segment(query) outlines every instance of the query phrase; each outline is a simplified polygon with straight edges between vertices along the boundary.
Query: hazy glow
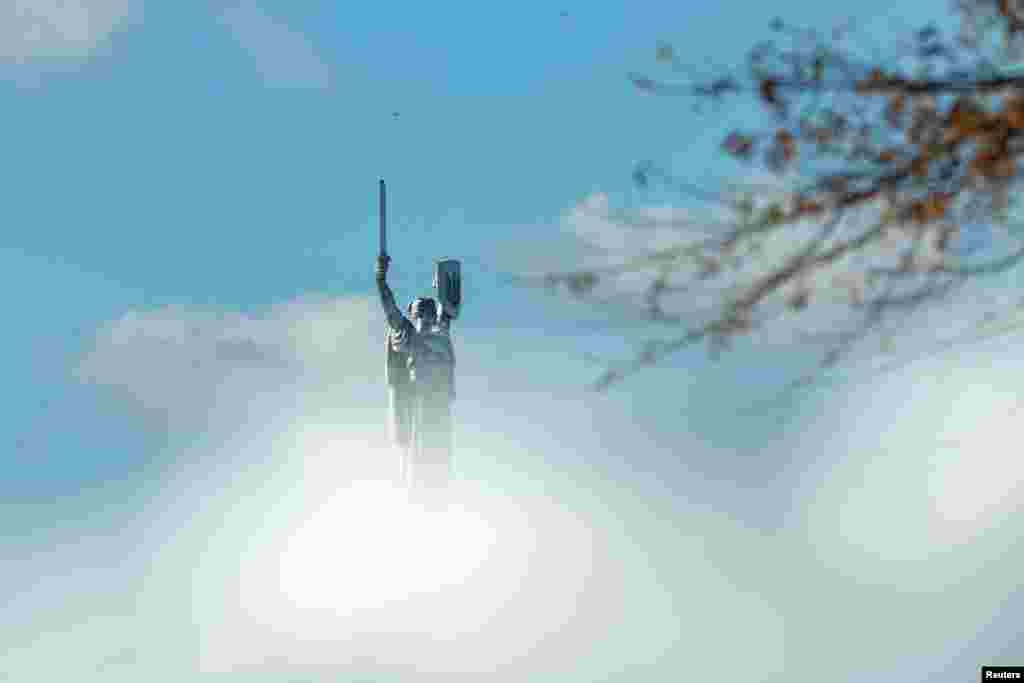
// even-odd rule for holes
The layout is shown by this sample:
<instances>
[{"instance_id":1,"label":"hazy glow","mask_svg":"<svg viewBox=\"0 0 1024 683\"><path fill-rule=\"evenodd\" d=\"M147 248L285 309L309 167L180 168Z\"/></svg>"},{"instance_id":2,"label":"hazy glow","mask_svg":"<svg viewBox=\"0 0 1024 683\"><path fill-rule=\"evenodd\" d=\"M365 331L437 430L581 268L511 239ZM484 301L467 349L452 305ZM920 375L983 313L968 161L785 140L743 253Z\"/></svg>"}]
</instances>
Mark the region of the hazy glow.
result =
<instances>
[{"instance_id":1,"label":"hazy glow","mask_svg":"<svg viewBox=\"0 0 1024 683\"><path fill-rule=\"evenodd\" d=\"M331 608L343 613L408 599L413 594L434 592L444 587L464 583L482 565L496 540L496 531L478 514L459 504L454 504L444 511L426 511L408 500L403 491L385 482L358 482L343 490L312 514L287 541L280 557L281 590L295 606L302 608Z\"/></svg>"},{"instance_id":2,"label":"hazy glow","mask_svg":"<svg viewBox=\"0 0 1024 683\"><path fill-rule=\"evenodd\" d=\"M1016 432L1019 427L1019 394L992 376L992 383L973 383L949 387L950 420L955 427L951 434L945 435L936 452L936 464L928 479L932 502L932 514L935 533L940 541L960 542L968 540L1003 521L1020 506L1020 493L1024 492L1024 464L1016 447Z\"/></svg>"},{"instance_id":3,"label":"hazy glow","mask_svg":"<svg viewBox=\"0 0 1024 683\"><path fill-rule=\"evenodd\" d=\"M275 439L274 450L291 461L271 509L253 503L265 511L259 533L252 535L231 573L220 575L222 606L204 625L199 668L210 673L267 671L277 666L275 659L336 671L374 661L386 669L416 672L484 674L499 668L516 681L522 668L573 667L623 618L624 583L619 562L608 554L607 541L575 507L547 495L516 495L479 480L457 480L452 485L447 509L427 509L409 500L403 490L373 474L366 463L387 461L389 449L356 439L353 429L341 430L310 420L300 421ZM249 512L238 512L239 530L253 527ZM670 635L642 639L656 651ZM506 460L513 463L518 455L506 445ZM301 482L296 480L295 464L302 466ZM632 591L638 602L646 593Z\"/></svg>"},{"instance_id":4,"label":"hazy glow","mask_svg":"<svg viewBox=\"0 0 1024 683\"><path fill-rule=\"evenodd\" d=\"M616 681L714 678L722 672L764 680L816 680L827 670L844 679L887 680L953 671L962 679L1017 633L1006 601L1020 586L1019 514L1012 494L1022 486L1021 462L1012 457L1013 402L1019 385L1010 359L997 367L963 358L869 384L862 393L828 393L817 420L804 426L791 456L800 484L759 496L700 476L701 466L719 455L681 422L671 454L662 453L622 415L528 389L519 363L507 364L489 344L467 334L463 368L486 368L486 377L464 374L466 396L487 396L482 406L467 400L460 415L458 460L466 466L447 513L429 516L383 481L394 462L383 428L377 335L373 308L357 302L283 304L269 319L231 318L230 326L181 313L124 321L101 340L89 366L90 375L162 410L190 436L198 414L211 421L211 439L193 445L154 511L151 537L160 550L139 593L77 601L39 620L1 632L15 654L1 668L14 680L67 680L110 658L97 680L176 682L204 673L230 674L225 680L308 681L365 680ZM260 339L258 358L300 358L312 381L282 388L272 362L263 376L230 355L207 354L221 364L207 376L182 373L188 358L225 336ZM609 457L652 468L667 454L695 465L664 491L611 468ZM49 563L51 573L111 561L112 554L73 549ZM782 504L794 513L784 526L743 523ZM606 420L630 438L604 443L596 420ZM195 321L210 331L162 344ZM235 410L208 411L209 400L245 408L245 424ZM104 621L94 617L116 605L123 618ZM90 580L75 578L83 595L96 595ZM764 444L767 458L784 456L778 445ZM1005 637L989 626L1000 619L1010 628Z\"/></svg>"},{"instance_id":5,"label":"hazy glow","mask_svg":"<svg viewBox=\"0 0 1024 683\"><path fill-rule=\"evenodd\" d=\"M1024 485L1024 470L1015 449L1015 405L1019 380L1007 368L977 367L963 359L959 367L941 366L942 372L916 372L913 377L892 378L884 387L875 386L847 403L848 440L840 446L851 455L834 465L821 482L808 509L808 523L820 556L845 574L870 582L896 585L907 590L940 590L966 578L987 562L1000 543L979 545L983 538L995 537L1019 508L1019 493Z\"/></svg>"}]
</instances>

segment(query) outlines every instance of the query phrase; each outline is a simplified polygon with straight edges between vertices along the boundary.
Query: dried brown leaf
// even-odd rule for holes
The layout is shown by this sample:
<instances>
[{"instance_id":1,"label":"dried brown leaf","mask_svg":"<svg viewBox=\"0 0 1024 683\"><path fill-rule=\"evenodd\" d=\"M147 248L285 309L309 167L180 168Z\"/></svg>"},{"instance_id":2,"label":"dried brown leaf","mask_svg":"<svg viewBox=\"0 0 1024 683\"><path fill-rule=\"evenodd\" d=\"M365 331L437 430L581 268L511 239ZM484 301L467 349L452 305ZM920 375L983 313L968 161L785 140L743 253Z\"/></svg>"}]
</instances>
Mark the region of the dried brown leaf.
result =
<instances>
[{"instance_id":1,"label":"dried brown leaf","mask_svg":"<svg viewBox=\"0 0 1024 683\"><path fill-rule=\"evenodd\" d=\"M733 132L728 135L722 144L723 150L731 156L744 160L749 159L753 152L754 148L754 141L752 137L748 135Z\"/></svg>"},{"instance_id":2,"label":"dried brown leaf","mask_svg":"<svg viewBox=\"0 0 1024 683\"><path fill-rule=\"evenodd\" d=\"M760 97L765 104L777 109L781 103L778 96L778 83L776 79L770 78L766 78L761 80L759 88Z\"/></svg>"},{"instance_id":3,"label":"dried brown leaf","mask_svg":"<svg viewBox=\"0 0 1024 683\"><path fill-rule=\"evenodd\" d=\"M891 127L896 128L902 127L903 123L904 113L906 109L906 100L905 96L901 94L897 94L890 98L885 109L884 117L886 121Z\"/></svg>"}]
</instances>

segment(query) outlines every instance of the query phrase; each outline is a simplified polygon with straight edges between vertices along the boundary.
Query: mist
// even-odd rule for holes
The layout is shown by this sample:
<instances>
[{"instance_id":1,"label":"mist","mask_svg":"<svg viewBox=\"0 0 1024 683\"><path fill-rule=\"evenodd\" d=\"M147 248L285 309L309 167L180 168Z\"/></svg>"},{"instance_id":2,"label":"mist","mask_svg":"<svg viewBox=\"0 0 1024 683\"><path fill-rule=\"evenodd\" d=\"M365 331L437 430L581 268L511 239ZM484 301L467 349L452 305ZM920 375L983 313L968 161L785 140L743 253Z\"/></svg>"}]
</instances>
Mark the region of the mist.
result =
<instances>
[{"instance_id":1,"label":"mist","mask_svg":"<svg viewBox=\"0 0 1024 683\"><path fill-rule=\"evenodd\" d=\"M1018 582L1021 472L1010 454L1014 373L981 366L937 379L933 368L916 368L873 388L840 392L799 430L797 438L742 451L711 436L717 431L684 422L672 444L656 439L619 398L588 395L577 387L545 381L545 368L569 364L564 352L501 346L492 330L455 333L460 373L455 481L448 511L427 515L389 482L395 457L385 440L381 318L372 301L361 298L306 297L247 313L178 306L131 312L101 327L75 371L78 380L163 436L161 468L139 474L140 503L97 520L70 520L38 542L66 539L53 553L26 559L20 581L36 587L5 625L5 668L12 680L180 680L208 675L241 681L350 680L636 680L729 675L809 680L826 668L849 680L894 680L913 671L973 673L979 657L991 662L1021 644L1015 631L1003 626ZM772 459L779 482L764 478L762 489L722 486L723 461L740 468L742 458ZM983 481L971 473L979 457L985 460ZM681 399L699 401L697 381Z\"/></svg>"}]
</instances>

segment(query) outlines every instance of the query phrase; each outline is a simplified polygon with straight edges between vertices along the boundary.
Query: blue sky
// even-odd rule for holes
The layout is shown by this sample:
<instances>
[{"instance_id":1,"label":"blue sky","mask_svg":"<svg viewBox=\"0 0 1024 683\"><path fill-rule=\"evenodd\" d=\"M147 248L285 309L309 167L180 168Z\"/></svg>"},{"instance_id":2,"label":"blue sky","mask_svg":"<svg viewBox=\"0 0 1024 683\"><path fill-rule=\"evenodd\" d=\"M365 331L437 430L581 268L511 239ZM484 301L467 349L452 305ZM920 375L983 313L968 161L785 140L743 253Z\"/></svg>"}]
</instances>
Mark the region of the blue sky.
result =
<instances>
[{"instance_id":1,"label":"blue sky","mask_svg":"<svg viewBox=\"0 0 1024 683\"><path fill-rule=\"evenodd\" d=\"M740 419L735 402L789 367L752 354L713 364L698 350L601 398L581 390L597 371L581 353L629 350L588 311L507 284L505 270L570 264L584 249L564 216L594 191L642 204L628 184L634 162L655 158L696 182L738 171L715 157L722 121L631 90L625 74L654 67L654 44L667 39L695 65L736 64L776 14L825 28L839 19L825 3L514 3L500 8L479 3L387 4L85 0L81 5L0 12L0 106L4 119L0 255L7 319L0 354L6 386L0 435L5 578L0 640L17 644L0 668L15 680L141 680L201 680L213 671L230 672L231 680L413 680L496 667L511 680L666 680L684 670L699 678L724 660L766 680L815 680L821 666L836 667L836 681L894 681L946 671L973 676L980 664L1024 652L1019 624L1019 500L1024 474L1004 445L1015 433L1005 407L1015 403L1021 355L1004 346L916 367L874 386L840 387L792 410ZM447 623L472 645L432 648L406 633L401 656L381 620L416 620L439 609L425 598L371 616L331 616L339 642L326 646L320 618L265 596L298 594L260 569L288 556L299 584L317 585L302 569L334 561L302 545L323 509L339 504L319 546L357 544L359 512L352 482L380 472L384 399L378 357L382 320L371 297L378 177L389 183L393 285L402 300L427 289L434 257L463 259L468 297L456 338L460 361L460 468L468 495L507 539L480 571L480 585L511 586L503 567L530 556L523 584L483 628L471 579L453 597ZM883 37L893 22L887 4L871 0L855 9ZM906 22L946 12L945 5L917 2L903 10ZM962 464L987 452L983 476Z\"/></svg>"}]
</instances>

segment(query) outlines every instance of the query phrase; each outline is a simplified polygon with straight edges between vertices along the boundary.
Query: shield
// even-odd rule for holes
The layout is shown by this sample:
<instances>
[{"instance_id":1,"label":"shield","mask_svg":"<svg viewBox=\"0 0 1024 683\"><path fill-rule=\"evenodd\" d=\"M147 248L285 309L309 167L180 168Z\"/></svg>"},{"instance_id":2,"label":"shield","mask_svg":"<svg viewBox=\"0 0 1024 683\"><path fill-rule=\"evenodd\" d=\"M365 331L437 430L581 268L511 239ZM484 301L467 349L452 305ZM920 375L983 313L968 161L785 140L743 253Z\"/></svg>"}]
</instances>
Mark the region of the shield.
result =
<instances>
[{"instance_id":1,"label":"shield","mask_svg":"<svg viewBox=\"0 0 1024 683\"><path fill-rule=\"evenodd\" d=\"M451 319L457 319L461 303L461 269L459 260L448 259L437 261L433 283L443 312L447 314Z\"/></svg>"}]
</instances>

